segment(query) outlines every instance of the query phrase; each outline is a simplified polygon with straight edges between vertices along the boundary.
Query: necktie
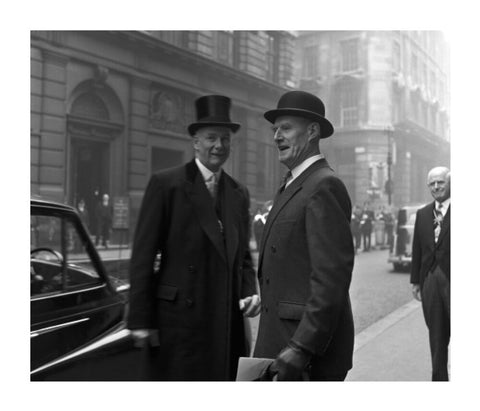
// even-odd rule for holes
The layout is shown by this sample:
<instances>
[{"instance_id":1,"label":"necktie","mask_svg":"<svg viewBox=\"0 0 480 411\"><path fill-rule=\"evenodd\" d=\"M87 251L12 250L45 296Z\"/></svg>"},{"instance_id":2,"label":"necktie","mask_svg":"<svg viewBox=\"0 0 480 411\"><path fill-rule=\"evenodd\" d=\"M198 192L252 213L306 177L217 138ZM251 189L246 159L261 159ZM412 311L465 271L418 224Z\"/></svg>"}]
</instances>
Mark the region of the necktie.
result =
<instances>
[{"instance_id":1,"label":"necktie","mask_svg":"<svg viewBox=\"0 0 480 411\"><path fill-rule=\"evenodd\" d=\"M285 189L287 184L292 177L292 174L290 170L289 171L288 170L283 178L282 183L282 184L280 188L280 192L283 192Z\"/></svg>"},{"instance_id":2,"label":"necktie","mask_svg":"<svg viewBox=\"0 0 480 411\"><path fill-rule=\"evenodd\" d=\"M217 198L216 197L217 191L217 180L215 172L214 174L212 174L210 178L205 181L205 183L213 199Z\"/></svg>"},{"instance_id":3,"label":"necktie","mask_svg":"<svg viewBox=\"0 0 480 411\"><path fill-rule=\"evenodd\" d=\"M443 222L442 204L440 202L437 207L434 210L434 224L435 242L437 242L439 236L441 231L442 222Z\"/></svg>"}]
</instances>

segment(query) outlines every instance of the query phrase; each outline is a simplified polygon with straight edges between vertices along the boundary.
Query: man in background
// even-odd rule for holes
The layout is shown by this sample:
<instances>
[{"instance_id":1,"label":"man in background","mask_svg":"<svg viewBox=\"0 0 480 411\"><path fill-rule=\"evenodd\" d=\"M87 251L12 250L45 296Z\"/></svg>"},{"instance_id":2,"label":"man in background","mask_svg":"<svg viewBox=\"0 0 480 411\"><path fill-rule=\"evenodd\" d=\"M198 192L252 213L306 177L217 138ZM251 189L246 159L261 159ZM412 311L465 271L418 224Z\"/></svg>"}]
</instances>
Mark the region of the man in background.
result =
<instances>
[{"instance_id":1,"label":"man in background","mask_svg":"<svg viewBox=\"0 0 480 411\"><path fill-rule=\"evenodd\" d=\"M450 170L445 167L435 167L428 173L427 184L434 201L417 211L413 239L411 277L413 295L417 300L422 301L422 306L426 323L429 330L429 339L432 362L432 381L448 381L448 348L450 337Z\"/></svg>"}]
</instances>

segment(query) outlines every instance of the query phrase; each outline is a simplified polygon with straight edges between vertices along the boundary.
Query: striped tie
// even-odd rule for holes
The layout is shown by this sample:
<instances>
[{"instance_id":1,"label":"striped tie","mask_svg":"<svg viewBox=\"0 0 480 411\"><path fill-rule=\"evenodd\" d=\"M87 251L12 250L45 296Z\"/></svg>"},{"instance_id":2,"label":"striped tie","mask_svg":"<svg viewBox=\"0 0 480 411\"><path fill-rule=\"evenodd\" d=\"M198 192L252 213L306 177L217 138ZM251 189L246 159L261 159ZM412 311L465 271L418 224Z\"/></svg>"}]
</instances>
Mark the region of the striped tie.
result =
<instances>
[{"instance_id":1,"label":"striped tie","mask_svg":"<svg viewBox=\"0 0 480 411\"><path fill-rule=\"evenodd\" d=\"M437 242L441 231L442 222L443 222L442 204L440 202L437 207L434 210L434 226L435 242Z\"/></svg>"}]
</instances>

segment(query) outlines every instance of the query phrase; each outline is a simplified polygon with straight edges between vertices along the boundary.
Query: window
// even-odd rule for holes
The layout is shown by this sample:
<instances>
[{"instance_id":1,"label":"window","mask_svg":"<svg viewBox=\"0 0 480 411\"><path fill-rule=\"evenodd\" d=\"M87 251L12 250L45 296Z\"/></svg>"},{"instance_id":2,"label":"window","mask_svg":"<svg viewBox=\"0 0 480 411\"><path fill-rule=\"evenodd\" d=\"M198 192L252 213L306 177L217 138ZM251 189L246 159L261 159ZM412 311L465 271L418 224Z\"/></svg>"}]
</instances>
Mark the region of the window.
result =
<instances>
[{"instance_id":1,"label":"window","mask_svg":"<svg viewBox=\"0 0 480 411\"><path fill-rule=\"evenodd\" d=\"M341 42L342 72L351 71L359 69L358 48L358 39L353 39Z\"/></svg>"},{"instance_id":2,"label":"window","mask_svg":"<svg viewBox=\"0 0 480 411\"><path fill-rule=\"evenodd\" d=\"M347 127L354 126L358 125L358 102L359 96L358 87L354 84L345 84L341 92L341 127Z\"/></svg>"},{"instance_id":3,"label":"window","mask_svg":"<svg viewBox=\"0 0 480 411\"><path fill-rule=\"evenodd\" d=\"M187 43L187 35L188 33L184 31L160 31L160 37L162 40L178 47L186 47Z\"/></svg>"},{"instance_id":4,"label":"window","mask_svg":"<svg viewBox=\"0 0 480 411\"><path fill-rule=\"evenodd\" d=\"M233 35L233 31L219 31L215 32L216 36L216 55L219 62L224 63L229 65L233 65L233 46L234 40Z\"/></svg>"},{"instance_id":5,"label":"window","mask_svg":"<svg viewBox=\"0 0 480 411\"><path fill-rule=\"evenodd\" d=\"M85 244L76 222L65 217L50 215L31 215L31 296L37 295L62 292L79 287L94 285L99 283L100 279Z\"/></svg>"},{"instance_id":6,"label":"window","mask_svg":"<svg viewBox=\"0 0 480 411\"><path fill-rule=\"evenodd\" d=\"M304 71L304 77L309 78L315 77L319 74L318 71L318 59L319 55L318 50L318 45L309 46L304 48L304 65L303 63Z\"/></svg>"},{"instance_id":7,"label":"window","mask_svg":"<svg viewBox=\"0 0 480 411\"><path fill-rule=\"evenodd\" d=\"M418 76L418 60L417 55L413 54L412 53L411 60L411 75L412 79L415 84L418 84L419 79Z\"/></svg>"},{"instance_id":8,"label":"window","mask_svg":"<svg viewBox=\"0 0 480 411\"><path fill-rule=\"evenodd\" d=\"M400 45L397 41L393 41L393 67L394 71L399 72L401 71L401 52Z\"/></svg>"},{"instance_id":9,"label":"window","mask_svg":"<svg viewBox=\"0 0 480 411\"><path fill-rule=\"evenodd\" d=\"M421 74L420 83L421 85L426 87L427 83L427 67L424 61L423 63L422 61L421 66Z\"/></svg>"},{"instance_id":10,"label":"window","mask_svg":"<svg viewBox=\"0 0 480 411\"><path fill-rule=\"evenodd\" d=\"M393 123L397 123L403 120L403 100L401 92L395 91L393 93Z\"/></svg>"},{"instance_id":11,"label":"window","mask_svg":"<svg viewBox=\"0 0 480 411\"><path fill-rule=\"evenodd\" d=\"M277 81L275 56L276 54L276 40L275 36L269 33L265 33L265 41L266 39L265 47L266 69L266 79L273 82Z\"/></svg>"},{"instance_id":12,"label":"window","mask_svg":"<svg viewBox=\"0 0 480 411\"><path fill-rule=\"evenodd\" d=\"M434 71L431 71L430 74L430 93L433 98L436 98L437 96L436 80L436 76Z\"/></svg>"}]
</instances>

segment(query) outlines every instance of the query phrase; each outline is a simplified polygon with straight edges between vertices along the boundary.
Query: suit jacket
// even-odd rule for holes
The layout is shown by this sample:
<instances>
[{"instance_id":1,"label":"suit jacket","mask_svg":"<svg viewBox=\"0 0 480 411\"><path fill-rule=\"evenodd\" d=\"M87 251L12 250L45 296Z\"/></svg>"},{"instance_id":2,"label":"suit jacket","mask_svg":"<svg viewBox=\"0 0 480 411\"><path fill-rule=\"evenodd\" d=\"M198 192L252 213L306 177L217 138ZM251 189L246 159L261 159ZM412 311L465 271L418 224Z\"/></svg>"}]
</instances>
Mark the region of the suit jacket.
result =
<instances>
[{"instance_id":1,"label":"suit jacket","mask_svg":"<svg viewBox=\"0 0 480 411\"><path fill-rule=\"evenodd\" d=\"M317 368L316 374L330 375L344 372L351 368L352 362L354 333L349 291L354 260L353 240L350 229L351 203L344 184L335 176L325 159L314 163L298 177L278 196L268 217L261 245L259 263L259 276L262 294L262 311L254 356L259 357L274 358L291 341L314 355L311 365Z\"/></svg>"},{"instance_id":2,"label":"suit jacket","mask_svg":"<svg viewBox=\"0 0 480 411\"><path fill-rule=\"evenodd\" d=\"M255 274L249 249L249 198L247 189L223 172L220 179L218 193L221 215L217 215L214 204L194 160L186 165L160 172L152 176L145 193L140 211L133 244L130 271L130 307L128 319L129 328L153 328L159 330L160 346L154 353L158 361L157 379L174 380L221 380L233 378L238 357L245 354L243 319L238 306L238 299L257 293ZM155 257L160 260L158 270L154 272ZM219 218L223 226L223 235L220 227Z\"/></svg>"},{"instance_id":3,"label":"suit jacket","mask_svg":"<svg viewBox=\"0 0 480 411\"><path fill-rule=\"evenodd\" d=\"M435 243L434 236L434 216L433 211L436 204L433 202L418 210L417 212L414 230L412 249L411 283L418 284L422 287L425 279L429 271L433 271L436 266L440 267L450 281L450 214L451 204L443 220L441 231L437 243Z\"/></svg>"}]
</instances>

